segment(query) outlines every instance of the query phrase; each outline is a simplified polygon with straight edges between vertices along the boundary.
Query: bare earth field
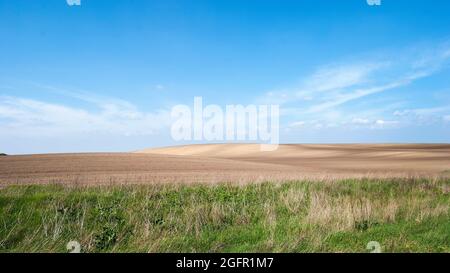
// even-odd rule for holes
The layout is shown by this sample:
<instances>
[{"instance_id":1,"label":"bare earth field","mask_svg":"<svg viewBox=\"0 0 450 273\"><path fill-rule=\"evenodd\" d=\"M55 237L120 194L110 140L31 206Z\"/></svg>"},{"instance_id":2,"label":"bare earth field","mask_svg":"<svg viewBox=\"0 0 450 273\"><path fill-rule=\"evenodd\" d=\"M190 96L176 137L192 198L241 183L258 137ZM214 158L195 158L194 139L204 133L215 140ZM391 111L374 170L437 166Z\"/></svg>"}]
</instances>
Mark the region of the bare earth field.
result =
<instances>
[{"instance_id":1,"label":"bare earth field","mask_svg":"<svg viewBox=\"0 0 450 273\"><path fill-rule=\"evenodd\" d=\"M132 153L53 154L5 156L0 157L0 186L15 184L50 184L89 185L163 183L175 182L186 183L211 183L226 182L239 183L273 181L287 181L308 179L319 180L334 180L348 178L445 177L450 177L450 144L385 144L371 145L367 144L337 145L280 145L279 149L273 152L260 152L258 144L212 144L210 145L194 145L145 150Z\"/></svg>"}]
</instances>

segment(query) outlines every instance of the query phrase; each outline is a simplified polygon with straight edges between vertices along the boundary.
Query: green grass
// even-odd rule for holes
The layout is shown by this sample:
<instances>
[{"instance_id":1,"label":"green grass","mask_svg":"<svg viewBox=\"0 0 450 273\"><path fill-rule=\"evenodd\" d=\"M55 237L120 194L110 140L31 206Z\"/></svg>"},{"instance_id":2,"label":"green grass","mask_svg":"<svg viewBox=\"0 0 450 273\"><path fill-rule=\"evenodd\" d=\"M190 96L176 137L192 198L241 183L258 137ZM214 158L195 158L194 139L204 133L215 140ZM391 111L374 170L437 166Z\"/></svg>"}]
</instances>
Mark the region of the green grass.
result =
<instances>
[{"instance_id":1,"label":"green grass","mask_svg":"<svg viewBox=\"0 0 450 273\"><path fill-rule=\"evenodd\" d=\"M11 186L0 190L0 252L67 252L66 243L74 240L80 242L83 252L368 252L366 245L371 241L380 242L383 252L450 252L450 179L438 180L396 180L386 181L364 180L349 180L338 182L303 182L254 184L243 186L224 184L212 186L200 185L171 185L92 187L83 188L55 186Z\"/></svg>"}]
</instances>

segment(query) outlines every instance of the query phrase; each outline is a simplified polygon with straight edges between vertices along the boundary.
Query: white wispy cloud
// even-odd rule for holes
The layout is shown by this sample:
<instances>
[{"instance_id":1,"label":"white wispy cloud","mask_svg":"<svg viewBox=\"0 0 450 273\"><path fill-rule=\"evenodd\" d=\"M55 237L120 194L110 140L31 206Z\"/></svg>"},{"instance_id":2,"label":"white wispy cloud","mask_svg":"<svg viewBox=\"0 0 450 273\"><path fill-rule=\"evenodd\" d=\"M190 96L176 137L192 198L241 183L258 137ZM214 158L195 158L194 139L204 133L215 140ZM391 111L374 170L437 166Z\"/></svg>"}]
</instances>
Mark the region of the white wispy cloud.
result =
<instances>
[{"instance_id":1,"label":"white wispy cloud","mask_svg":"<svg viewBox=\"0 0 450 273\"><path fill-rule=\"evenodd\" d=\"M354 118L351 122L351 123L356 124L360 124L364 125L369 124L371 123L369 119L361 118Z\"/></svg>"},{"instance_id":2,"label":"white wispy cloud","mask_svg":"<svg viewBox=\"0 0 450 273\"><path fill-rule=\"evenodd\" d=\"M384 62L377 63L363 63L343 65L334 65L322 67L303 81L303 85L297 93L298 98L302 98L317 94L322 92L339 90L362 84L367 82L368 78L371 74L385 66L388 66L388 63L382 63Z\"/></svg>"},{"instance_id":3,"label":"white wispy cloud","mask_svg":"<svg viewBox=\"0 0 450 273\"><path fill-rule=\"evenodd\" d=\"M381 68L390 65L385 62L365 62L365 63L337 65L338 64L324 66L319 68L312 74L302 79L299 87L272 91L266 93L256 100L260 103L283 104L296 101L310 101L314 100L319 96L330 93L334 93L349 87L360 86L368 81L370 75Z\"/></svg>"},{"instance_id":4,"label":"white wispy cloud","mask_svg":"<svg viewBox=\"0 0 450 273\"><path fill-rule=\"evenodd\" d=\"M413 114L413 115L422 116L426 116L433 115L450 111L450 106L443 106L441 107L419 108L412 109L398 110L394 112L395 117L396 116L403 116Z\"/></svg>"},{"instance_id":5,"label":"white wispy cloud","mask_svg":"<svg viewBox=\"0 0 450 273\"><path fill-rule=\"evenodd\" d=\"M157 84L156 86L155 84L155 88L158 90L164 90L165 88L165 86L161 84Z\"/></svg>"},{"instance_id":6,"label":"white wispy cloud","mask_svg":"<svg viewBox=\"0 0 450 273\"><path fill-rule=\"evenodd\" d=\"M399 88L409 86L419 80L433 75L448 66L450 47L446 44L440 44L427 49L408 51L390 57L386 55L381 59L377 57L356 63L343 63L323 66L301 80L298 87L269 92L257 101L261 102L268 101L277 103L282 106L281 112L286 118L295 120L288 123L287 127L299 127L296 120L302 119L301 127L313 124L306 120L314 120L314 127L317 123L344 126L351 124L361 126L365 125L369 128L399 125L403 120L393 120L400 115L394 115L381 104L368 104L370 108L360 109L355 108L356 103L367 102L374 98L374 95L386 92L394 92Z\"/></svg>"},{"instance_id":7,"label":"white wispy cloud","mask_svg":"<svg viewBox=\"0 0 450 273\"><path fill-rule=\"evenodd\" d=\"M135 106L128 102L119 100L111 99L103 101L95 97L89 97L85 95L80 95L84 100L92 103L95 109L89 110L70 106L11 96L0 96L0 123L2 127L2 134L15 135L21 136L30 135L36 136L41 135L58 135L94 133L103 133L123 135L150 135L157 132L164 127L168 127L171 121L169 110L159 110L152 112L147 112L139 111Z\"/></svg>"},{"instance_id":8,"label":"white wispy cloud","mask_svg":"<svg viewBox=\"0 0 450 273\"><path fill-rule=\"evenodd\" d=\"M335 107L354 100L362 98L367 96L386 91L410 84L415 80L425 77L429 75L426 71L409 75L397 80L383 85L375 86L353 90L338 92L325 101L325 102L314 105L307 110L307 112L311 113L324 111L329 108Z\"/></svg>"},{"instance_id":9,"label":"white wispy cloud","mask_svg":"<svg viewBox=\"0 0 450 273\"><path fill-rule=\"evenodd\" d=\"M403 122L408 123L414 124L435 123L439 123L443 122L445 123L449 121L448 117L450 117L450 106L446 105L446 106L435 107L423 108L407 109L399 110L394 111L393 115Z\"/></svg>"}]
</instances>

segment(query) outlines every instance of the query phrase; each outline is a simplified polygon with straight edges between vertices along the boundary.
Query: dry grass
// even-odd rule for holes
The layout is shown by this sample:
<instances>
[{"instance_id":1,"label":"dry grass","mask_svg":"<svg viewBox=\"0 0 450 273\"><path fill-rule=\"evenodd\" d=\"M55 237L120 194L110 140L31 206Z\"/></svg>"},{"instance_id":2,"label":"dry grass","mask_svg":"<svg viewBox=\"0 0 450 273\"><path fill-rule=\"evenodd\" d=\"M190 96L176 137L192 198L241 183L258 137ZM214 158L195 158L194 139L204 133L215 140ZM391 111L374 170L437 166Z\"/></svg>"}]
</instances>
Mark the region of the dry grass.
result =
<instances>
[{"instance_id":1,"label":"dry grass","mask_svg":"<svg viewBox=\"0 0 450 273\"><path fill-rule=\"evenodd\" d=\"M97 187L68 187L52 186L10 187L0 190L0 251L50 252L64 252L67 241L78 240L86 252L179 252L256 252L362 252L369 241L379 241L387 251L403 252L418 251L449 252L450 198L448 191L450 180L397 180L391 181L369 180L347 180L336 182L323 182L263 183L238 186L227 184L190 186L179 184L143 186Z\"/></svg>"}]
</instances>

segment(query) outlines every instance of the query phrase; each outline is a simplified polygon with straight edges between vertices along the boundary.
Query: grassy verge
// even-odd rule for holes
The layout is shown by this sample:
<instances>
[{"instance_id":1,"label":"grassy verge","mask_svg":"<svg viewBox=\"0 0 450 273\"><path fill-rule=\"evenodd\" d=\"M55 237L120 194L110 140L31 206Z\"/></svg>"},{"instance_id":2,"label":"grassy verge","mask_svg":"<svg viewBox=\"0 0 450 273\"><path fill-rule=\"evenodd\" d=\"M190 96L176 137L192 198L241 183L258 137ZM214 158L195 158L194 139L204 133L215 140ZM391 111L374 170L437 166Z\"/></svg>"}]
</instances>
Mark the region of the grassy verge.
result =
<instances>
[{"instance_id":1,"label":"grassy verge","mask_svg":"<svg viewBox=\"0 0 450 273\"><path fill-rule=\"evenodd\" d=\"M442 180L394 180L390 181L352 180L337 182L314 182L270 183L235 186L225 184L212 186L200 185L167 185L73 188L58 186L12 186L0 190L0 252L67 252L66 244L74 239L80 243L83 252L366 252L367 242L378 241L384 252L450 252L450 180Z\"/></svg>"}]
</instances>

